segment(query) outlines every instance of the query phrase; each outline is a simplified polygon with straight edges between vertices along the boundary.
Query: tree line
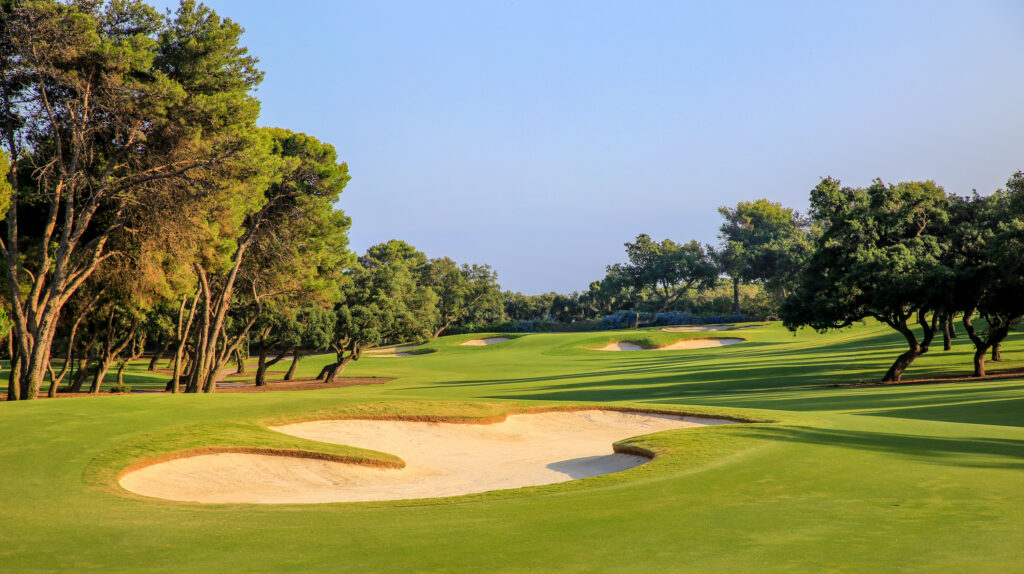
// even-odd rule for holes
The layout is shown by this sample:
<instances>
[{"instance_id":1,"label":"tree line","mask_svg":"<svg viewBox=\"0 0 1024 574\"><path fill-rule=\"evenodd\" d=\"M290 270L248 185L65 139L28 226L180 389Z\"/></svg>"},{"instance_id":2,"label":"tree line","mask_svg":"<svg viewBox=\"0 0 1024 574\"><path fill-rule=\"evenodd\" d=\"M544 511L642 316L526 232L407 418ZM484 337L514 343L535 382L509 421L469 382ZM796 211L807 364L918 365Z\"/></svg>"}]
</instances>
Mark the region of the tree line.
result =
<instances>
[{"instance_id":1,"label":"tree line","mask_svg":"<svg viewBox=\"0 0 1024 574\"><path fill-rule=\"evenodd\" d=\"M98 392L112 369L122 381L126 364L149 351L151 371L165 358L169 392L212 392L231 361L242 371L252 350L258 351L256 384L265 384L267 368L290 358L289 379L305 353L330 350L337 357L318 377L330 382L370 346L424 339L513 320L581 321L624 310L746 313L781 317L790 328L836 329L873 316L902 334L909 345L884 378L894 380L958 319L976 348L975 373L982 376L987 351L997 356L1000 343L1021 317L1024 190L1021 173L1013 176L1005 189L986 196L957 197L928 181L849 188L827 177L812 192L808 216L763 198L723 208L718 245L653 239L644 233L625 245L626 262L607 266L605 276L580 293L529 296L502 291L491 267L428 257L404 241L393 240L356 255L348 249L349 217L335 206L350 177L332 145L284 128L257 126L260 104L253 94L263 77L256 59L240 44L241 26L190 0L165 15L140 1L103 2L0 1L0 211L6 213L0 237L10 399L34 399L43 389Z\"/></svg>"},{"instance_id":2,"label":"tree line","mask_svg":"<svg viewBox=\"0 0 1024 574\"><path fill-rule=\"evenodd\" d=\"M625 309L654 314L680 310L697 315L726 314L771 317L779 314L783 301L795 287L795 276L811 251L811 221L795 210L763 198L718 209L722 219L718 245L703 244L695 240L680 244L670 239L654 240L647 234L639 234L634 241L625 243L626 262L609 265L603 278L590 284L587 291L564 294L553 293L530 296L506 292L506 312L511 319L527 321L549 319L562 323L600 318Z\"/></svg>"},{"instance_id":3,"label":"tree line","mask_svg":"<svg viewBox=\"0 0 1024 574\"><path fill-rule=\"evenodd\" d=\"M974 346L974 376L984 376L986 352L998 361L1000 344L1024 315L1024 172L1011 175L1005 188L986 196L948 194L931 180L890 184L877 180L865 188L849 187L832 178L825 178L811 191L810 200L813 229L812 251L798 274L795 291L783 302L782 319L791 330L805 325L821 331L842 328L871 317L901 333L907 345L884 376L882 381L897 381L914 359L928 352L937 334L942 333L947 351L957 317Z\"/></svg>"},{"instance_id":4,"label":"tree line","mask_svg":"<svg viewBox=\"0 0 1024 574\"><path fill-rule=\"evenodd\" d=\"M8 357L11 361L9 399L34 399L48 378L51 396L62 384L69 390L98 392L108 372L116 367L121 380L126 362L152 349L152 370L165 354L170 361L168 391L213 392L226 365L255 343L260 351L259 381L286 348L296 365L304 350L335 349L339 360L332 377L367 346L397 337L435 335L468 317L497 294L495 276L488 266L460 265L446 258L400 264L390 260L395 245L378 246L359 259L347 249L350 219L335 206L350 176L332 145L287 129L257 126L259 103L252 93L263 77L256 60L239 41L243 28L193 0L183 1L175 12L163 14L142 2L69 2L26 0L0 4L0 208L6 215L0 244Z\"/></svg>"},{"instance_id":5,"label":"tree line","mask_svg":"<svg viewBox=\"0 0 1024 574\"><path fill-rule=\"evenodd\" d=\"M871 317L897 331L908 344L881 379L898 382L908 365L928 351L939 333L946 351L959 323L974 346L973 376L984 376L986 354L999 361L1001 343L1024 316L1024 172L1012 174L1004 188L987 195L951 195L930 180L887 184L878 179L866 188L850 188L827 176L811 192L808 216L764 198L718 209L722 219L717 247L696 242L654 241L646 233L625 244L627 262L608 266L605 278L591 284L588 292L537 296L506 295L508 315L516 319L556 318L560 320L585 320L625 309L655 313L670 311L708 312L702 305L708 292L721 292L724 282L732 286L732 311L739 315L741 287L755 287L758 297L746 306L748 314L781 318L788 328L810 327L822 332L848 327Z\"/></svg>"}]
</instances>

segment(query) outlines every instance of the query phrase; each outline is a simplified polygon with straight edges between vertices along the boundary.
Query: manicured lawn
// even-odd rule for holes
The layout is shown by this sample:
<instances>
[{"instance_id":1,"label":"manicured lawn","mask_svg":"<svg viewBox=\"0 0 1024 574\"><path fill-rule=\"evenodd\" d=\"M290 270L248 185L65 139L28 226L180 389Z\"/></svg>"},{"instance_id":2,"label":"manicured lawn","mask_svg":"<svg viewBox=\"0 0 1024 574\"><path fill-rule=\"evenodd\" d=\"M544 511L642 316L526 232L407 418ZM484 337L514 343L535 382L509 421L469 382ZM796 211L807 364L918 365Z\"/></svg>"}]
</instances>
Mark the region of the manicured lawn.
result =
<instances>
[{"instance_id":1,"label":"manicured lawn","mask_svg":"<svg viewBox=\"0 0 1024 574\"><path fill-rule=\"evenodd\" d=\"M887 571L1024 572L1024 378L895 387L833 388L830 384L878 379L901 348L901 339L885 327L865 326L823 336L804 331L795 336L776 325L731 333L537 334L485 347L459 347L458 343L478 336L447 337L428 345L438 352L407 358L363 358L344 375L395 377L387 384L312 391L201 396L141 394L0 404L0 571L266 572L271 571L609 571L770 572ZM387 415L494 417L512 408L567 403L613 404L736 416L759 423L666 432L632 441L660 454L654 462L623 473L547 486L438 500L316 505L194 505L147 499L118 490L116 473L138 460L187 449L222 446L285 448L352 458L388 459L386 454L301 440L265 430L261 424L328 416ZM676 351L598 352L586 348L639 336L660 344L690 337L736 335L749 341L729 347ZM969 373L970 342L960 337L949 354L939 346L912 366L906 378ZM1024 334L1018 332L1004 345L1004 360L989 371L1024 367ZM125 379L135 390L162 387L166 376L147 373L143 364L132 365ZM304 358L299 376L315 376L329 356ZM272 372L289 368L284 360Z\"/></svg>"}]
</instances>

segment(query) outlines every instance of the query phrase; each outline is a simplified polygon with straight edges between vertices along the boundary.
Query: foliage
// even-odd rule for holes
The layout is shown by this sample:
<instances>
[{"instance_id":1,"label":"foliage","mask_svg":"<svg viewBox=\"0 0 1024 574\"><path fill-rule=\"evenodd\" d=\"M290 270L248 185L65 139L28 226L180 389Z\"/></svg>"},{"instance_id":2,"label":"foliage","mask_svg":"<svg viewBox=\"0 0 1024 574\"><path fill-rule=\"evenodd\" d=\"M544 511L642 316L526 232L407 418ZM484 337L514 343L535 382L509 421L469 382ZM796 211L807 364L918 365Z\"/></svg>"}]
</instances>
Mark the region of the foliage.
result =
<instances>
[{"instance_id":1,"label":"foliage","mask_svg":"<svg viewBox=\"0 0 1024 574\"><path fill-rule=\"evenodd\" d=\"M1024 173L1018 172L1007 182L1007 190L999 190L989 196L953 197L950 208L950 220L946 231L950 246L944 262L951 272L952 284L947 293L947 305L952 311L963 313L963 325L976 349L974 360L975 376L983 376L985 372L985 354L990 348L996 350L1013 326L1024 318L1024 233ZM984 319L984 327L980 329L972 323L976 315Z\"/></svg>"},{"instance_id":2,"label":"foliage","mask_svg":"<svg viewBox=\"0 0 1024 574\"><path fill-rule=\"evenodd\" d=\"M483 325L476 329L475 332L519 332L526 333L549 332L553 329L551 321L537 320L515 320L498 323Z\"/></svg>"},{"instance_id":3,"label":"foliage","mask_svg":"<svg viewBox=\"0 0 1024 574\"><path fill-rule=\"evenodd\" d=\"M351 361L359 360L363 349L386 343L424 340L433 335L433 326L438 323L437 297L431 289L418 284L415 275L403 259L394 259L389 263L382 263L369 268L358 265L346 272L341 298L335 308L336 321L330 345L336 356L336 362L324 368L320 376L330 383Z\"/></svg>"},{"instance_id":4,"label":"foliage","mask_svg":"<svg viewBox=\"0 0 1024 574\"><path fill-rule=\"evenodd\" d=\"M640 326L697 325L735 323L752 321L758 318L745 315L711 314L697 315L686 312L671 311L662 313L629 311L624 310L602 317L601 329L610 330L633 328L636 324Z\"/></svg>"},{"instance_id":5,"label":"foliage","mask_svg":"<svg viewBox=\"0 0 1024 574\"><path fill-rule=\"evenodd\" d=\"M8 291L21 365L23 398L34 398L42 381L63 306L104 262L116 254L118 241L133 230L132 222L190 180L223 165L248 145L260 107L250 93L262 77L253 58L238 43L242 28L194 2L183 2L176 13L162 16L154 9L138 1L68 3L40 0L0 5L0 59L5 71L0 77L1 122L0 141L11 161L7 181L12 191L6 222L9 233L0 250L7 267ZM19 228L18 220L39 222Z\"/></svg>"},{"instance_id":6,"label":"foliage","mask_svg":"<svg viewBox=\"0 0 1024 574\"><path fill-rule=\"evenodd\" d=\"M437 297L437 308L439 319L433 333L435 337L440 335L452 327L464 327L471 324L484 324L499 321L505 317L503 302L500 287L497 282L497 275L488 265L464 264L460 266L449 257L430 259L421 268L421 282L432 290Z\"/></svg>"},{"instance_id":7,"label":"foliage","mask_svg":"<svg viewBox=\"0 0 1024 574\"><path fill-rule=\"evenodd\" d=\"M811 194L811 214L821 231L807 265L799 277L799 287L785 302L782 313L786 325L792 329L805 325L820 331L845 328L867 317L873 317L898 331L906 338L909 349L899 357L884 377L885 381L898 380L906 367L918 356L926 352L935 333L938 315L944 304L944 290L948 284L948 269L941 264L948 246L940 233L947 219L948 199L943 190L932 182L911 182L887 185L878 180L866 189L842 187L837 179L824 178ZM923 335L919 340L907 323L916 318Z\"/></svg>"},{"instance_id":8,"label":"foliage","mask_svg":"<svg viewBox=\"0 0 1024 574\"><path fill-rule=\"evenodd\" d=\"M720 228L720 237L725 245L720 253L722 271L733 278L737 276L746 281L760 281L766 283L772 290L791 291L794 286L794 280L810 250L808 225L795 210L765 199L739 202L735 207L720 207L718 211L725 220Z\"/></svg>"},{"instance_id":9,"label":"foliage","mask_svg":"<svg viewBox=\"0 0 1024 574\"><path fill-rule=\"evenodd\" d=\"M666 310L690 289L700 290L714 285L717 277L717 269L710 255L710 251L695 240L685 244L678 244L671 240L665 239L659 243L654 241L647 234L639 234L633 243L625 243L629 263L620 267L610 266L607 273L612 276L628 277L637 289L649 288L656 295L658 310Z\"/></svg>"}]
</instances>

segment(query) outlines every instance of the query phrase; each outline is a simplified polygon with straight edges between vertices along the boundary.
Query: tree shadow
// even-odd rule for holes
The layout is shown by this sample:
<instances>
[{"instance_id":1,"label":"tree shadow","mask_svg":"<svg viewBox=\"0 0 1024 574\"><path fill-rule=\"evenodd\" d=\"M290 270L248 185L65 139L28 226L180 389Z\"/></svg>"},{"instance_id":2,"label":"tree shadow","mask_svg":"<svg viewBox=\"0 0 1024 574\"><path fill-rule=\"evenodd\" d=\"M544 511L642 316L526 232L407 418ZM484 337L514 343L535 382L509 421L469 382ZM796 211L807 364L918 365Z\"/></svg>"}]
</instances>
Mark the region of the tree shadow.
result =
<instances>
[{"instance_id":1,"label":"tree shadow","mask_svg":"<svg viewBox=\"0 0 1024 574\"><path fill-rule=\"evenodd\" d=\"M966 437L938 437L867 431L844 430L803 427L758 426L746 427L740 426L733 431L739 435L768 440L820 445L895 454L901 457L921 460L929 463L960 467L1024 470L1024 440Z\"/></svg>"}]
</instances>

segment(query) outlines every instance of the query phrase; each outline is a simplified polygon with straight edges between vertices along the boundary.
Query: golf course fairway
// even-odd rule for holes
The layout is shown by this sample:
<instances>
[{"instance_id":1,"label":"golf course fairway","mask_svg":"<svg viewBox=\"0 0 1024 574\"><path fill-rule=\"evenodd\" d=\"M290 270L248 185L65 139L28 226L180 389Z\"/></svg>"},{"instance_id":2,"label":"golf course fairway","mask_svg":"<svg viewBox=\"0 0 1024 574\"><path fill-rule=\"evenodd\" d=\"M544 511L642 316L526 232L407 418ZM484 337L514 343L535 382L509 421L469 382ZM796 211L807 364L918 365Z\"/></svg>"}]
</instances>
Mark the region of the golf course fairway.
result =
<instances>
[{"instance_id":1,"label":"golf course fairway","mask_svg":"<svg viewBox=\"0 0 1024 574\"><path fill-rule=\"evenodd\" d=\"M384 360L368 358L353 363L342 376L390 378L382 384L287 392L199 395L143 393L162 388L167 376L146 372L144 360L131 364L124 378L134 393L0 404L0 570L102 572L434 571L839 572L1024 572L1024 379L999 374L1024 367L1024 333L1015 330L1003 345L1003 361L989 364L991 379L892 386L849 386L878 379L905 344L890 328L871 323L823 335L805 329L794 335L777 323L742 330L743 344L651 352L596 352L591 350L624 340L646 350L722 333L630 331L524 335L495 345L461 345L503 334L446 336L423 345L432 352ZM497 422L513 414L558 410L609 409L729 419L745 423L683 428L630 437L616 443L616 451L655 457L650 462L619 472L557 483L442 498L322 504L204 504L156 499L126 491L117 481L129 471L160 461L222 452L282 455L396 469L406 464L397 454L278 433L269 427L325 420L364 419L475 423ZM906 370L905 380L968 376L972 346L961 336L947 353L935 347ZM306 357L299 366L299 377L314 377L331 357ZM272 376L288 369L285 360L272 368Z\"/></svg>"}]
</instances>

